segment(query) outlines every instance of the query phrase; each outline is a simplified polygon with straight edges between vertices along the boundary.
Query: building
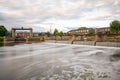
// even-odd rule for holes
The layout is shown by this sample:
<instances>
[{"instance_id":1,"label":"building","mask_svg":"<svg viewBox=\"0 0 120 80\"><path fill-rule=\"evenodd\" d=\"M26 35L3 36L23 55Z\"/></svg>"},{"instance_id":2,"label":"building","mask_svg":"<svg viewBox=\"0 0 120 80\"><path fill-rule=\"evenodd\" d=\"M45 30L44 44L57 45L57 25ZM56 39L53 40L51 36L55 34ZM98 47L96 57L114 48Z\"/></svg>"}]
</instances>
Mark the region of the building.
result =
<instances>
[{"instance_id":1,"label":"building","mask_svg":"<svg viewBox=\"0 0 120 80\"><path fill-rule=\"evenodd\" d=\"M32 36L33 36L33 29L31 28L26 28L20 27L22 28L12 28L11 30L12 36L13 38L17 36L23 37ZM31 32L27 33L29 32L17 32L16 34L16 30L29 30Z\"/></svg>"},{"instance_id":2,"label":"building","mask_svg":"<svg viewBox=\"0 0 120 80\"><path fill-rule=\"evenodd\" d=\"M80 29L72 30L67 32L68 35L73 35L73 34L82 36L83 35L88 35L96 33L94 32L96 31L92 28L88 28L84 29Z\"/></svg>"},{"instance_id":3,"label":"building","mask_svg":"<svg viewBox=\"0 0 120 80\"><path fill-rule=\"evenodd\" d=\"M101 28L96 28L95 31L96 36L95 41L106 41L107 39L107 35L111 34L110 31L110 27L103 27Z\"/></svg>"},{"instance_id":4,"label":"building","mask_svg":"<svg viewBox=\"0 0 120 80\"><path fill-rule=\"evenodd\" d=\"M37 36L35 37L40 36L40 33L39 32L35 32L34 31L33 36Z\"/></svg>"},{"instance_id":5,"label":"building","mask_svg":"<svg viewBox=\"0 0 120 80\"><path fill-rule=\"evenodd\" d=\"M102 34L107 35L105 34L110 34L110 28L108 27L104 27L100 28L96 28L95 30L95 34Z\"/></svg>"},{"instance_id":6,"label":"building","mask_svg":"<svg viewBox=\"0 0 120 80\"><path fill-rule=\"evenodd\" d=\"M18 37L30 37L30 33L26 32L17 32L16 35Z\"/></svg>"},{"instance_id":7,"label":"building","mask_svg":"<svg viewBox=\"0 0 120 80\"><path fill-rule=\"evenodd\" d=\"M50 33L48 32L35 32L34 31L33 36L50 36Z\"/></svg>"}]
</instances>

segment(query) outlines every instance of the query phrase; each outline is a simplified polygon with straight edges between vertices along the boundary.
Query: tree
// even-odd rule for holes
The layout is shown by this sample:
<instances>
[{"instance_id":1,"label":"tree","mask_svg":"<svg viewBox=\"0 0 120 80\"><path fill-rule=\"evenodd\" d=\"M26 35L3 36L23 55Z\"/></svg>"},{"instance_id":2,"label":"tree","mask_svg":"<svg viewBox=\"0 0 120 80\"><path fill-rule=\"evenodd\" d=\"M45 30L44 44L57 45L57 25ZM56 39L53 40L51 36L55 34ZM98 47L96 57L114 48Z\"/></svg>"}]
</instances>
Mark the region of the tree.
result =
<instances>
[{"instance_id":1,"label":"tree","mask_svg":"<svg viewBox=\"0 0 120 80\"><path fill-rule=\"evenodd\" d=\"M60 34L59 33L57 29L55 28L53 35L55 36L55 40L56 40L56 36Z\"/></svg>"},{"instance_id":2,"label":"tree","mask_svg":"<svg viewBox=\"0 0 120 80\"><path fill-rule=\"evenodd\" d=\"M5 36L7 32L7 29L2 25L0 25L0 36Z\"/></svg>"},{"instance_id":3,"label":"tree","mask_svg":"<svg viewBox=\"0 0 120 80\"><path fill-rule=\"evenodd\" d=\"M77 29L79 30L88 29L85 27L81 27L79 28Z\"/></svg>"},{"instance_id":4,"label":"tree","mask_svg":"<svg viewBox=\"0 0 120 80\"><path fill-rule=\"evenodd\" d=\"M61 31L60 30L59 34L61 37L65 34Z\"/></svg>"},{"instance_id":5,"label":"tree","mask_svg":"<svg viewBox=\"0 0 120 80\"><path fill-rule=\"evenodd\" d=\"M112 21L110 24L110 28L111 32L118 34L118 33L120 30L120 21L116 20Z\"/></svg>"},{"instance_id":6,"label":"tree","mask_svg":"<svg viewBox=\"0 0 120 80\"><path fill-rule=\"evenodd\" d=\"M56 36L59 34L58 30L55 28L53 35Z\"/></svg>"},{"instance_id":7,"label":"tree","mask_svg":"<svg viewBox=\"0 0 120 80\"><path fill-rule=\"evenodd\" d=\"M76 36L75 37L79 35L78 33L74 32L72 36Z\"/></svg>"},{"instance_id":8,"label":"tree","mask_svg":"<svg viewBox=\"0 0 120 80\"><path fill-rule=\"evenodd\" d=\"M51 34L48 30L47 35L48 36L52 35Z\"/></svg>"},{"instance_id":9,"label":"tree","mask_svg":"<svg viewBox=\"0 0 120 80\"><path fill-rule=\"evenodd\" d=\"M62 36L65 34L61 31L60 30L59 34L62 40Z\"/></svg>"}]
</instances>

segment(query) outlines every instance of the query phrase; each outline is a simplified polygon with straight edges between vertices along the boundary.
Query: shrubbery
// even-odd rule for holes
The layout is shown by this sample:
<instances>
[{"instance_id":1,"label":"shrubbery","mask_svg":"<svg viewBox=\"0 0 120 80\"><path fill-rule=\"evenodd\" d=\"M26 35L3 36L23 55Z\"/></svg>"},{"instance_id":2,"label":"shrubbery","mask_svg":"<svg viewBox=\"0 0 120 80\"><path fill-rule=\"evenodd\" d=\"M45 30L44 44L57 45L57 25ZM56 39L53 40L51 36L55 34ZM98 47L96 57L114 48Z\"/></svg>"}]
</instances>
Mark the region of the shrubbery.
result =
<instances>
[{"instance_id":1,"label":"shrubbery","mask_svg":"<svg viewBox=\"0 0 120 80\"><path fill-rule=\"evenodd\" d=\"M0 37L0 41L3 41L3 37Z\"/></svg>"}]
</instances>

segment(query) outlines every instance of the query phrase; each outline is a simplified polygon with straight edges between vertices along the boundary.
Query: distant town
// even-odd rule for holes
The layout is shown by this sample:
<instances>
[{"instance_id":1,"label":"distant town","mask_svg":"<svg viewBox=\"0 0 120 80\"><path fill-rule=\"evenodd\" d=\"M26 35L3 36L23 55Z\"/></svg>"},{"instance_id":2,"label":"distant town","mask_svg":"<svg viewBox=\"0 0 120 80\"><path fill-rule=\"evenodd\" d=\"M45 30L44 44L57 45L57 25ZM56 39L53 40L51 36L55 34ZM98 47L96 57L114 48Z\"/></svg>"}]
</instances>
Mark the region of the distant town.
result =
<instances>
[{"instance_id":1,"label":"distant town","mask_svg":"<svg viewBox=\"0 0 120 80\"><path fill-rule=\"evenodd\" d=\"M39 41L39 38L42 37L42 39L47 40L65 40L80 41L97 41L95 42L99 41L98 42L104 41L113 42L120 42L120 21L116 20L115 20L110 23L110 27L105 27L95 28L79 27L78 29L67 31L69 32L58 31L58 29L55 29L53 33L49 32L51 31L45 32L33 33L33 29L31 28L20 27L18 28L12 28L10 32L8 32L6 28L2 25L0 27L0 41L5 41L3 40L5 36L7 40L8 39L9 42L9 39L16 40L20 39L22 40L27 38L32 39L34 39L33 42L34 40L36 41ZM26 32L17 32L17 30L29 30ZM35 39L36 39L38 40L36 40Z\"/></svg>"}]
</instances>

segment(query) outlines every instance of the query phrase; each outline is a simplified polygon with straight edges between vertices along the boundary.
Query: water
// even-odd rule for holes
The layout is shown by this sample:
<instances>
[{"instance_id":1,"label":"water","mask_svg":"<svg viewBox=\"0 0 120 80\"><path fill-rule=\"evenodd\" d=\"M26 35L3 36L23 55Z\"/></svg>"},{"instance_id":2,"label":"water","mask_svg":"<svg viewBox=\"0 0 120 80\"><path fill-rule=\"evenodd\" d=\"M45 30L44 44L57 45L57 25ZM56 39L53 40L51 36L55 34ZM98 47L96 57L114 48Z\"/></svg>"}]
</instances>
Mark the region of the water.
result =
<instances>
[{"instance_id":1,"label":"water","mask_svg":"<svg viewBox=\"0 0 120 80\"><path fill-rule=\"evenodd\" d=\"M35 43L31 44L20 44L12 46L6 46L0 47L0 80L120 80L120 49L111 47L109 48L105 47L80 45L63 44L55 43Z\"/></svg>"},{"instance_id":2,"label":"water","mask_svg":"<svg viewBox=\"0 0 120 80\"><path fill-rule=\"evenodd\" d=\"M120 42L97 42L96 41L96 46L102 46L115 47L120 47ZM73 43L73 44L82 45L94 45L95 43L94 41L73 41ZM72 41L68 40L59 41L51 40L46 40L46 42L54 43L58 43L71 44L72 42Z\"/></svg>"}]
</instances>

